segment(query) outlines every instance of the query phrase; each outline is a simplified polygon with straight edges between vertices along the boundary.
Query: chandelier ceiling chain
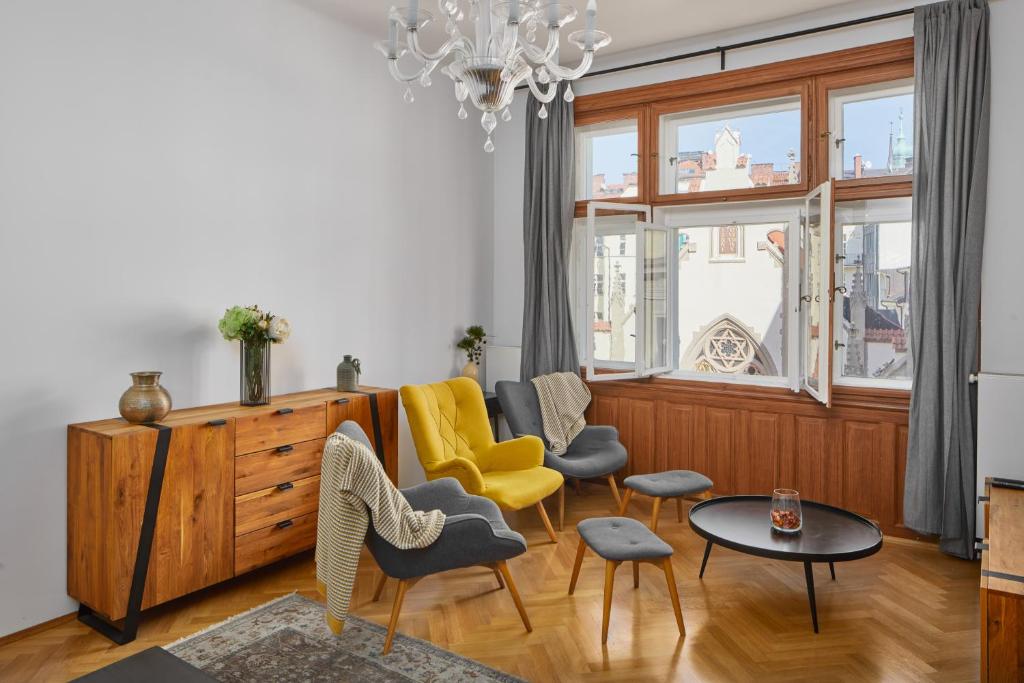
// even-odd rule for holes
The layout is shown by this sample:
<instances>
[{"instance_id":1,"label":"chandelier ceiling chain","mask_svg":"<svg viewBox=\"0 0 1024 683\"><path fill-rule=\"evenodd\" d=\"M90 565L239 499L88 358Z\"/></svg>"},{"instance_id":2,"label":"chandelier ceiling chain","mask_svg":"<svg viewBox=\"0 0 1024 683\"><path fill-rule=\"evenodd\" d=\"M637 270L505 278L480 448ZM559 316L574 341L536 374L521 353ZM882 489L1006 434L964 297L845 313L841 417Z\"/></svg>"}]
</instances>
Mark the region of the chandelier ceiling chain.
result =
<instances>
[{"instance_id":1,"label":"chandelier ceiling chain","mask_svg":"<svg viewBox=\"0 0 1024 683\"><path fill-rule=\"evenodd\" d=\"M562 28L576 19L577 10L569 4L539 0L438 0L439 13L445 18L447 39L436 51L428 51L420 44L420 31L434 19L430 13L420 9L418 0L409 0L408 7L390 8L388 39L374 45L387 58L391 75L406 86L403 99L410 104L414 101L411 85L431 86L431 73L438 69L452 80L459 107L458 119L469 118L464 103L467 98L482 112L481 124L487 136L484 148L488 153L494 150L491 134L498 123L496 113L500 111L502 121L511 121L510 104L517 86L525 82L536 99L542 103L537 116L547 118L546 104L555 98L559 81L572 81L584 75L591 67L595 51L609 44L612 38L606 33L596 29L596 0L588 0L585 12L585 28L568 34L567 40L583 52L580 63L572 69L559 64L559 47ZM472 22L474 29L474 40L463 34L459 24L464 21ZM405 71L398 61L409 54L412 71ZM572 102L574 95L570 84L563 93L564 100ZM537 41L540 27L546 31L546 40ZM405 30L405 42L399 39L400 28Z\"/></svg>"}]
</instances>

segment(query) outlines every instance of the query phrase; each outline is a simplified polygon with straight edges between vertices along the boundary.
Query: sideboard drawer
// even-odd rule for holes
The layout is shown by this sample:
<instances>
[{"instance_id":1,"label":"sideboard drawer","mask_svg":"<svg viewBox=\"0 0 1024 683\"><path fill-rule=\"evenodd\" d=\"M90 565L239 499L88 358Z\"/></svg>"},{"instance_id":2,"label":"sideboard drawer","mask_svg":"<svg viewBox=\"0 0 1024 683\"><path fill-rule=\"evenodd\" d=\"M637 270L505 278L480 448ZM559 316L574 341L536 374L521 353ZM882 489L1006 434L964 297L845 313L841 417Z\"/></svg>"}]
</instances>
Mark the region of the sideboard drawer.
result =
<instances>
[{"instance_id":1,"label":"sideboard drawer","mask_svg":"<svg viewBox=\"0 0 1024 683\"><path fill-rule=\"evenodd\" d=\"M326 406L323 402L315 405L299 407L280 407L267 409L237 417L235 423L235 454L240 455L326 437Z\"/></svg>"},{"instance_id":2,"label":"sideboard drawer","mask_svg":"<svg viewBox=\"0 0 1024 683\"><path fill-rule=\"evenodd\" d=\"M325 438L301 443L284 445L272 449L235 457L235 496L250 493L275 486L282 482L296 481L320 474L322 454Z\"/></svg>"},{"instance_id":3,"label":"sideboard drawer","mask_svg":"<svg viewBox=\"0 0 1024 683\"><path fill-rule=\"evenodd\" d=\"M317 523L318 514L312 513L292 519L283 520L269 527L248 533L236 538L235 547L235 573L240 574L311 548L316 545Z\"/></svg>"},{"instance_id":4,"label":"sideboard drawer","mask_svg":"<svg viewBox=\"0 0 1024 683\"><path fill-rule=\"evenodd\" d=\"M238 536L270 526L282 521L314 512L318 510L320 475L291 482L281 482L275 486L239 496L235 498L235 535Z\"/></svg>"}]
</instances>

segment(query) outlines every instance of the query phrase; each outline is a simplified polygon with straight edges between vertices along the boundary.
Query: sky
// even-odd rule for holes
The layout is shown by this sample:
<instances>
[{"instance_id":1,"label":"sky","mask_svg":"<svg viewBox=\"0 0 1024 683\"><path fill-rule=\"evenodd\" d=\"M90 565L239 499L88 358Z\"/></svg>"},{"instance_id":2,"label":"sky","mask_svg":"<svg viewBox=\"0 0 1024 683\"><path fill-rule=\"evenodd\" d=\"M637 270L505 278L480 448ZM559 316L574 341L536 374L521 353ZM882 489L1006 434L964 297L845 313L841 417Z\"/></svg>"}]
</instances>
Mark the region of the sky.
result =
<instances>
[{"instance_id":1,"label":"sky","mask_svg":"<svg viewBox=\"0 0 1024 683\"><path fill-rule=\"evenodd\" d=\"M752 154L752 163L773 163L777 169L788 168L787 151L794 148L799 153L799 111L790 111L742 117L732 117L716 122L682 126L679 133L679 151L713 151L715 134L726 123L741 133L741 152ZM912 143L913 123L913 96L909 94L875 100L869 100L848 104L844 109L844 166L851 169L853 156L858 152L877 169L887 164L889 126L891 121L895 129L901 108L904 115L904 133ZM623 172L635 172L637 159L630 155L636 153L636 133L614 135L595 139L593 173L605 173L607 183L621 183Z\"/></svg>"}]
</instances>

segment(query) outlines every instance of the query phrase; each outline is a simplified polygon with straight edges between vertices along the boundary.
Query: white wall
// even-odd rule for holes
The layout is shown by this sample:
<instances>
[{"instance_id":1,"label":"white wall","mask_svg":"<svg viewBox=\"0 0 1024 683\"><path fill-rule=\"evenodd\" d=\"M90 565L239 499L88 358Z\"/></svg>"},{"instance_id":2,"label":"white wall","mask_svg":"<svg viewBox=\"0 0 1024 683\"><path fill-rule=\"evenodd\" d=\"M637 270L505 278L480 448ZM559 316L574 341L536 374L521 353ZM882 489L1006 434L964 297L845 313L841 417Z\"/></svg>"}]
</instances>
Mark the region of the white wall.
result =
<instances>
[{"instance_id":1,"label":"white wall","mask_svg":"<svg viewBox=\"0 0 1024 683\"><path fill-rule=\"evenodd\" d=\"M449 88L418 91L416 105L407 106L368 37L311 2L297 0L96 0L6 0L0 7L0 315L0 363L0 636L69 612L76 606L65 594L66 424L112 416L132 370L160 369L177 407L238 399L238 349L218 337L215 321L228 305L257 303L292 319L293 338L273 351L273 386L275 393L331 385L343 352L361 356L366 384L393 386L451 376L461 362L451 343L467 322L490 323L491 161L481 150L481 132L456 119ZM400 479L407 484L422 478L402 416Z\"/></svg>"}]
</instances>

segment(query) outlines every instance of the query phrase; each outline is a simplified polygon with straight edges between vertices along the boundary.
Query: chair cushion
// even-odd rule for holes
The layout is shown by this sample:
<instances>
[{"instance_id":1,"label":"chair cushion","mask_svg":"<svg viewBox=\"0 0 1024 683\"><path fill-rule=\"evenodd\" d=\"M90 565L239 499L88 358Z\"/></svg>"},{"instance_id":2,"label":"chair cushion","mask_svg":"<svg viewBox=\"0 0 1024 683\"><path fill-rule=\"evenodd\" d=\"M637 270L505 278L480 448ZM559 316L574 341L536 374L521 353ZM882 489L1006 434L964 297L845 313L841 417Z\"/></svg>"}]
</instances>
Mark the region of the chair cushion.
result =
<instances>
[{"instance_id":1,"label":"chair cushion","mask_svg":"<svg viewBox=\"0 0 1024 683\"><path fill-rule=\"evenodd\" d=\"M667 557L673 554L673 548L642 523L631 518L621 517L604 517L583 520L577 525L577 529L583 539L590 548L601 557L607 560L622 561Z\"/></svg>"},{"instance_id":2,"label":"chair cushion","mask_svg":"<svg viewBox=\"0 0 1024 683\"><path fill-rule=\"evenodd\" d=\"M511 510L518 510L532 505L557 491L563 483L563 476L556 471L543 467L535 467L523 470L507 471L491 471L484 473L485 490L484 495L501 506Z\"/></svg>"},{"instance_id":3,"label":"chair cushion","mask_svg":"<svg viewBox=\"0 0 1024 683\"><path fill-rule=\"evenodd\" d=\"M673 470L664 472L629 476L623 480L624 485L634 491L645 495L664 498L686 496L703 492L712 488L713 483L708 477L696 472L684 470Z\"/></svg>"},{"instance_id":4,"label":"chair cushion","mask_svg":"<svg viewBox=\"0 0 1024 683\"><path fill-rule=\"evenodd\" d=\"M617 439L617 433L614 429L604 426L587 426L573 441L564 455L557 456L545 451L545 466L560 472L565 476L581 479L605 476L621 469L626 463L628 458L626 449Z\"/></svg>"}]
</instances>

